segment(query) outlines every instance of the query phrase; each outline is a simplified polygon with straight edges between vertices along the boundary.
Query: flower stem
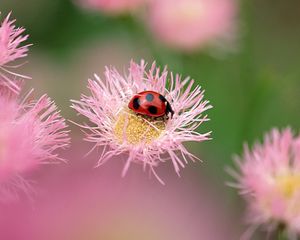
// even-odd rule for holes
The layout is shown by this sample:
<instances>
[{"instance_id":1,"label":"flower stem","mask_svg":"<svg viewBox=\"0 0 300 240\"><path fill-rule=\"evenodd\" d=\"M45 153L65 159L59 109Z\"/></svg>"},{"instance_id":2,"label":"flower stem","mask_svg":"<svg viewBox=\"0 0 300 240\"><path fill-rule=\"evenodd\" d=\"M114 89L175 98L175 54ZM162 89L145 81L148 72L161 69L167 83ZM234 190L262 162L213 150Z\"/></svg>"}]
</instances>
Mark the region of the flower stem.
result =
<instances>
[{"instance_id":1,"label":"flower stem","mask_svg":"<svg viewBox=\"0 0 300 240\"><path fill-rule=\"evenodd\" d=\"M286 240L287 238L285 236L285 230L284 226L280 225L278 228L277 233L277 239L280 240Z\"/></svg>"}]
</instances>

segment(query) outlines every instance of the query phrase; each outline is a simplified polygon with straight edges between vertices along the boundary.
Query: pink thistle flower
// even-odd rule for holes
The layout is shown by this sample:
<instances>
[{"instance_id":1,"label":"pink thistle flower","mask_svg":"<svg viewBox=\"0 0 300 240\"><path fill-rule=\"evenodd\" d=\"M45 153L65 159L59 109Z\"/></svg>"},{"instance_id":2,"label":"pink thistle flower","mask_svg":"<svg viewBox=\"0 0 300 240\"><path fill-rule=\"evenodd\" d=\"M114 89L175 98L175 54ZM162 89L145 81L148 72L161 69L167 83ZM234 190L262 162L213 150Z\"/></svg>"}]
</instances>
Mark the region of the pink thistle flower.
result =
<instances>
[{"instance_id":1,"label":"pink thistle flower","mask_svg":"<svg viewBox=\"0 0 300 240\"><path fill-rule=\"evenodd\" d=\"M251 151L246 145L243 157L236 159L241 172L240 175L231 169L230 172L238 180L238 184L233 185L238 187L242 196L247 200L248 206L248 216L247 220L252 226L245 235L246 237L252 230L262 225L266 227L269 232L273 232L282 226L284 226L289 238L292 239L300 233L300 141L300 136L293 137L292 130L288 128L280 132L276 129L266 135L263 144L257 143Z\"/></svg>"},{"instance_id":2,"label":"pink thistle flower","mask_svg":"<svg viewBox=\"0 0 300 240\"><path fill-rule=\"evenodd\" d=\"M19 85L14 82L15 78L28 78L27 76L21 75L10 70L18 67L21 65L7 65L16 60L27 56L28 48L30 45L21 46L22 43L28 39L28 35L21 35L24 33L25 29L21 27L14 26L15 20L10 20L10 15L9 13L0 26L0 87L3 86L10 88L13 91L17 93L20 91Z\"/></svg>"},{"instance_id":3,"label":"pink thistle flower","mask_svg":"<svg viewBox=\"0 0 300 240\"><path fill-rule=\"evenodd\" d=\"M101 11L108 14L117 15L134 11L144 4L145 4L146 0L77 0L81 6L87 8Z\"/></svg>"},{"instance_id":4,"label":"pink thistle flower","mask_svg":"<svg viewBox=\"0 0 300 240\"><path fill-rule=\"evenodd\" d=\"M190 51L200 48L219 43L220 41L225 42L230 42L234 39L235 25L235 21L237 8L235 0L152 0L149 5L149 12L147 20L153 32L155 37L164 43L176 49L180 49Z\"/></svg>"},{"instance_id":5,"label":"pink thistle flower","mask_svg":"<svg viewBox=\"0 0 300 240\"><path fill-rule=\"evenodd\" d=\"M69 142L68 132L65 130L66 126L64 119L60 116L54 103L45 95L36 101L29 101L27 96L20 104L16 95L4 93L0 90L0 179L0 200L5 201L5 200L15 198L18 194L18 190L28 191L29 183L23 179L22 175L37 168L40 164L56 162L63 160L54 152L58 149L67 147Z\"/></svg>"},{"instance_id":6,"label":"pink thistle flower","mask_svg":"<svg viewBox=\"0 0 300 240\"><path fill-rule=\"evenodd\" d=\"M88 88L92 91L90 96L82 95L80 101L73 101L72 107L82 115L88 118L92 124L90 125L84 124L79 126L87 130L86 136L86 140L95 143L95 147L103 147L103 151L99 158L98 166L114 156L122 154L128 154L127 161L123 170L123 176L125 175L131 162L143 164L144 168L149 167L156 177L162 182L153 169L161 163L170 160L173 164L176 172L179 176L180 167L184 167L188 163L188 159L194 160L198 158L192 154L184 147L183 143L189 141L201 142L209 139L210 133L201 134L195 131L202 123L208 120L207 115L203 115L203 112L211 108L208 101L203 101L204 93L198 85L192 90L194 83L189 77L182 81L179 75L168 74L166 67L161 73L159 68L153 63L149 71L145 71L146 65L142 60L140 64L141 65L131 62L128 76L122 76L113 68L106 68L104 82L95 74L95 80L89 80ZM136 113L128 108L128 104L134 95L145 90L151 90L159 93L163 95L171 105L174 111L173 117L168 119L148 117Z\"/></svg>"}]
</instances>

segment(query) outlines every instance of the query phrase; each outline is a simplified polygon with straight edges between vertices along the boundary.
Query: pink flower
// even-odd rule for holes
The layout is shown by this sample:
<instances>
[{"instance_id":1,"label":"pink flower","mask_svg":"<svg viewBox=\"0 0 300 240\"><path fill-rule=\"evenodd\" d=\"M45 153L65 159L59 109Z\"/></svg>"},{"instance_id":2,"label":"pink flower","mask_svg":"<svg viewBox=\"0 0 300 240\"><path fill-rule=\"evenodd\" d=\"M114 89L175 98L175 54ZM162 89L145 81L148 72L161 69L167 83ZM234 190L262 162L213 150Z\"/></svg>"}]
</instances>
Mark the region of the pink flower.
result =
<instances>
[{"instance_id":1,"label":"pink flower","mask_svg":"<svg viewBox=\"0 0 300 240\"><path fill-rule=\"evenodd\" d=\"M99 158L98 166L110 158L116 155L127 154L127 160L123 172L123 177L129 167L130 163L134 162L143 164L144 168L148 167L161 182L153 169L161 163L169 160L173 163L176 173L179 174L180 167L184 167L187 163L189 159L193 160L198 159L184 147L183 142L192 141L201 142L209 139L210 133L201 134L195 131L203 122L208 120L206 114L204 117L203 112L210 108L209 102L203 100L203 92L198 85L193 90L194 81L187 78L182 81L179 75L168 74L166 67L161 73L154 63L149 71L145 71L146 65L142 60L139 65L131 61L128 76L122 76L113 68L106 68L105 76L105 80L101 80L96 74L95 76L96 80L89 80L88 88L92 91L90 96L82 95L80 101L73 101L73 108L90 120L91 124L82 124L81 127L88 131L86 140L95 143L95 147L103 147L103 151ZM163 95L171 105L174 111L174 116L168 119L148 117L138 114L128 108L128 104L134 95L145 90L151 90L159 93Z\"/></svg>"},{"instance_id":2,"label":"pink flower","mask_svg":"<svg viewBox=\"0 0 300 240\"><path fill-rule=\"evenodd\" d=\"M248 222L257 227L261 225L265 225L268 231L273 231L283 225L285 228L290 239L294 239L293 237L300 233L300 140L300 136L294 137L290 128L280 132L276 128L270 133L266 135L263 144L257 143L252 150L245 148L244 156L240 159L236 159L240 168L241 174L238 174L232 171L231 172L238 180L238 187L242 195L248 201Z\"/></svg>"},{"instance_id":3,"label":"pink flower","mask_svg":"<svg viewBox=\"0 0 300 240\"><path fill-rule=\"evenodd\" d=\"M148 21L155 37L171 47L190 51L199 48L208 46L221 40L232 40L233 38L235 28L236 8L237 8L235 0L154 0L149 3L149 12Z\"/></svg>"},{"instance_id":4,"label":"pink flower","mask_svg":"<svg viewBox=\"0 0 300 240\"><path fill-rule=\"evenodd\" d=\"M69 143L68 132L65 130L66 126L64 119L60 116L54 103L45 95L36 101L29 101L28 97L19 103L17 97L11 93L10 95L1 91L0 94L0 180L0 199L5 200L13 198L17 195L18 189L27 190L28 184L21 175L37 168L41 164L55 162L61 160L55 152L57 149L66 147Z\"/></svg>"},{"instance_id":5,"label":"pink flower","mask_svg":"<svg viewBox=\"0 0 300 240\"><path fill-rule=\"evenodd\" d=\"M22 43L28 39L28 35L22 35L26 29L14 26L15 20L10 20L10 13L9 15L5 18L0 27L0 87L3 86L8 87L15 92L19 92L20 88L14 81L17 78L28 78L28 77L18 74L9 69L18 68L18 65L8 65L12 62L16 60L27 56L28 48L31 45L25 45L21 46Z\"/></svg>"},{"instance_id":6,"label":"pink flower","mask_svg":"<svg viewBox=\"0 0 300 240\"><path fill-rule=\"evenodd\" d=\"M110 14L116 15L120 14L134 11L142 5L145 4L146 0L76 0L80 2L78 3L84 7L92 9L97 10Z\"/></svg>"}]
</instances>

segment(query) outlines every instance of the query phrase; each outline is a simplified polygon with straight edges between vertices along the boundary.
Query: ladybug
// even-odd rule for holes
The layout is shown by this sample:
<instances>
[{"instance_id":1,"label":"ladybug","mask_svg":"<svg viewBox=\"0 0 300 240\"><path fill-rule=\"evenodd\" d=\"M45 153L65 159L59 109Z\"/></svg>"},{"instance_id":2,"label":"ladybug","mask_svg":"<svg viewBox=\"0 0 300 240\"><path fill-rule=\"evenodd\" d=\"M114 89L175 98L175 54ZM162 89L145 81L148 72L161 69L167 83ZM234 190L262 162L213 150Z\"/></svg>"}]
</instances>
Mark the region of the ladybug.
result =
<instances>
[{"instance_id":1,"label":"ladybug","mask_svg":"<svg viewBox=\"0 0 300 240\"><path fill-rule=\"evenodd\" d=\"M154 91L145 91L138 93L132 97L128 105L128 107L136 113L147 116L152 117L160 117L167 116L167 118L170 112L171 114L171 118L173 117L174 113L169 102L168 102L164 96Z\"/></svg>"}]
</instances>

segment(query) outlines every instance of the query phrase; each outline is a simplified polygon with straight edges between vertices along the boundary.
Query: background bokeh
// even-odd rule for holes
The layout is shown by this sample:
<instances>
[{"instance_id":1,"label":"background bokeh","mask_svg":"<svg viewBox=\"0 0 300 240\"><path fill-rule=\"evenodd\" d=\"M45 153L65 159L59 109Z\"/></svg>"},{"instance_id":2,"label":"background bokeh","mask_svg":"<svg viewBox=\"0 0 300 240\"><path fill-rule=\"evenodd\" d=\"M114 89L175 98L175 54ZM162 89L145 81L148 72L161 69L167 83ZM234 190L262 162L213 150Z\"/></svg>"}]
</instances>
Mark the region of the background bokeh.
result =
<instances>
[{"instance_id":1,"label":"background bokeh","mask_svg":"<svg viewBox=\"0 0 300 240\"><path fill-rule=\"evenodd\" d=\"M201 193L206 194L207 188L215 189L211 198L219 198L217 206L229 211L228 218L235 227L232 234L222 240L233 239L245 230L242 220L243 214L243 205L235 190L226 187L224 182L231 179L224 171L225 166L232 165L232 155L241 153L244 142L252 143L273 127L283 127L290 126L298 132L299 127L300 109L300 2L296 0L281 1L277 0L238 1L239 12L237 20L238 30L234 45L230 51L207 48L191 52L185 52L168 48L155 39L142 22L139 16L126 15L112 16L82 8L68 0L0 0L0 10L4 16L12 10L19 26L25 26L30 36L30 42L34 44L30 49L29 63L22 68L22 73L32 76L26 87L34 87L36 96L46 92L56 101L64 117L74 120L79 119L70 107L70 99L79 99L80 93L85 92L87 79L95 73L102 75L105 65L115 65L122 73L126 69L131 58L137 61L143 57L148 63L156 60L159 65L167 65L171 71L180 73L184 76L190 76L206 90L206 98L210 100L214 108L208 112L211 121L200 127L199 131L213 130L213 140L200 144L190 144L189 148L205 162L190 165L183 173L182 179L177 180L170 165L166 164L169 168L162 166L162 170L167 187L160 186L152 179L140 180L141 175L135 174L123 180L119 175L123 163L110 163L95 171L103 177L93 179L101 182L93 187L93 201L100 202L92 204L95 208L101 206L101 194L104 190L115 187L110 178L118 182L125 181L123 188L133 188L129 182L133 180L143 182L133 191L123 192L122 197L128 199L124 202L116 201L109 205L113 212L122 202L126 210L147 192L145 188L161 196L159 201L155 197L144 205L149 210L158 207L158 212L163 211L164 207L159 205L164 204L168 205L168 211L179 209L184 212L185 206L191 214L197 212L196 216L184 215L182 222L191 220L190 231L194 232L186 238L182 237L173 238L169 235L161 239L222 239L210 237L195 237L202 232L196 227L204 221L201 205ZM57 178L72 184L73 175L65 167L55 166L38 174L41 184L47 186L48 179L58 174ZM120 230L120 234L104 235L97 239L149 239L138 237L147 228L139 227L124 238L124 231ZM94 175L93 164L98 158L94 154L94 159L85 161L79 176L90 179L89 168ZM67 202L81 194L87 194L76 188L72 188L69 196L61 196L62 200L56 199L53 208L61 202ZM189 196L182 200L178 200L175 205L170 206L168 202L178 198L172 191ZM78 128L70 124L74 141L82 136ZM82 164L78 156L69 154L69 164ZM101 214L91 214L87 221L96 222L101 218ZM164 221L174 221L174 217L180 218L180 216L164 216ZM103 174L112 169L117 173L113 177ZM162 224L151 219L151 229ZM131 213L121 212L131 219L136 220ZM78 210L80 203L76 202L71 206ZM60 194L54 190L49 187L49 192ZM85 200L78 200L83 204L90 204ZM56 209L51 217L55 218L55 213L60 214ZM56 171L68 171L65 175ZM48 208L50 204L46 203L43 209ZM140 211L138 206L132 211ZM169 234L170 229L161 234ZM79 144L69 150L73 151ZM145 202L144 195L140 201ZM176 191L175 183L179 183ZM219 214L225 216L220 209ZM151 239L159 239L155 235ZM219 190L219 197L215 194ZM86 188L80 185L80 189ZM28 214L23 210L22 214Z\"/></svg>"}]
</instances>

